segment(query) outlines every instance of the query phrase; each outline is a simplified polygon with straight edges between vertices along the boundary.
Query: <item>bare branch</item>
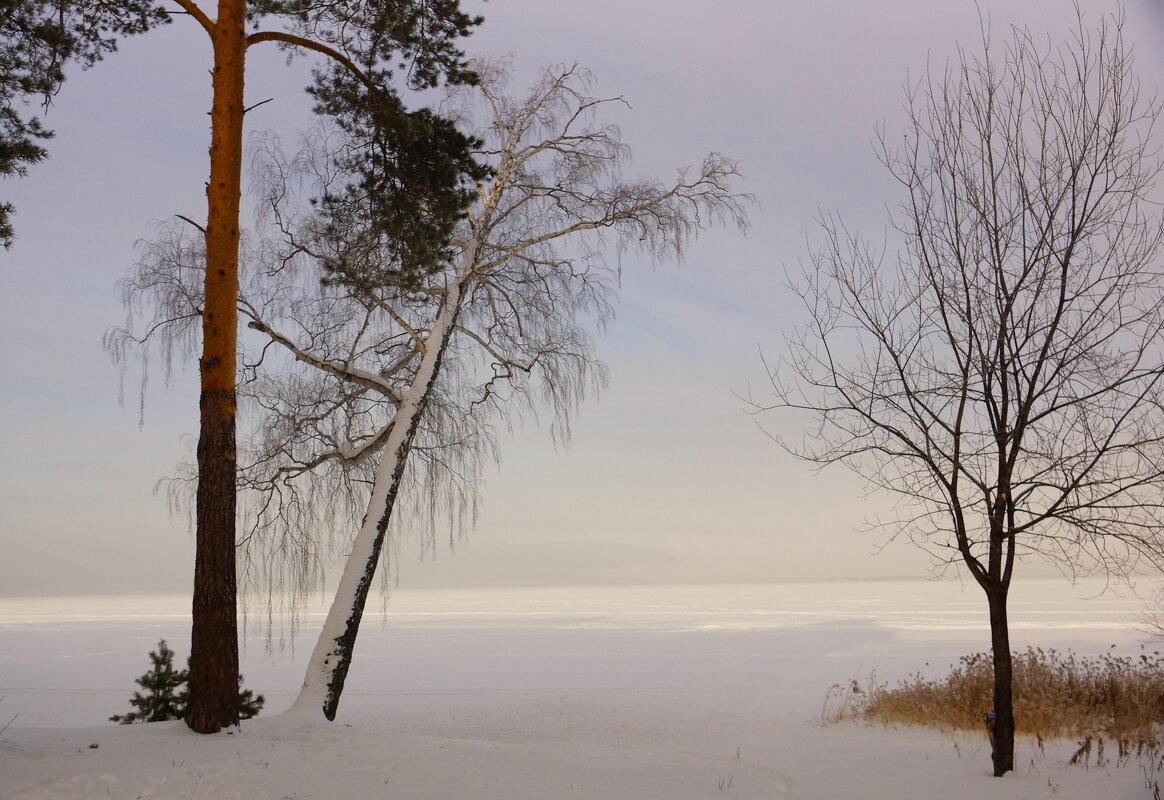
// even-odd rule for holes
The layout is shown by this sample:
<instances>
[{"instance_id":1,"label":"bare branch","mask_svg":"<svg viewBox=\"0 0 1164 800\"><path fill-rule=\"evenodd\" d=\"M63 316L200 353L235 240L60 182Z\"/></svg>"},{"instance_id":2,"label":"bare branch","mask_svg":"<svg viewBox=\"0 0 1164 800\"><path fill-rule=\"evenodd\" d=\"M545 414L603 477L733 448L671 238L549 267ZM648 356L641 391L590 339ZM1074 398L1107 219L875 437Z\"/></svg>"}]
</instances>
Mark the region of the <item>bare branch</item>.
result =
<instances>
[{"instance_id":1,"label":"bare branch","mask_svg":"<svg viewBox=\"0 0 1164 800\"><path fill-rule=\"evenodd\" d=\"M901 140L880 133L877 153L905 195L891 219L901 250L893 260L829 216L821 220L823 239L796 287L810 322L789 338L787 356L770 374L776 399L755 406L802 411L813 424L801 442L781 441L788 450L819 466L842 462L874 486L902 497L897 527L945 565L954 550L989 599L995 665L996 775L1014 766L1006 597L1020 557L1035 555L1051 560L1072 576L1097 571L1120 576L1143 564L1164 568L1164 280L1157 263L1164 243L1164 221L1155 194L1162 169L1152 137L1161 106L1140 93L1117 15L1089 31L1081 21L1066 45L1055 47L1017 28L999 53L984 26L982 54L959 50L959 61L907 88L907 127Z\"/></svg>"}]
</instances>

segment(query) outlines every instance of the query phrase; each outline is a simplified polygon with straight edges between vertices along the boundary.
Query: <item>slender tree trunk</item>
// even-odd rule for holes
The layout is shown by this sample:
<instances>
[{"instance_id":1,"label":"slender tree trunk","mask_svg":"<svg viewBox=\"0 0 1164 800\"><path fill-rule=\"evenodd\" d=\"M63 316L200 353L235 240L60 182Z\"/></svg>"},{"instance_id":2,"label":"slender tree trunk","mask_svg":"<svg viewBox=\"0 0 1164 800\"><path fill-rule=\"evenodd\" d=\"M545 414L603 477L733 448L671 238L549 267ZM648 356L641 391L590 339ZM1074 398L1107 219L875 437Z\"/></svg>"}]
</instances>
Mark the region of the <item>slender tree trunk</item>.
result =
<instances>
[{"instance_id":1,"label":"slender tree trunk","mask_svg":"<svg viewBox=\"0 0 1164 800\"><path fill-rule=\"evenodd\" d=\"M1014 752L1015 724L1013 708L1013 673L1007 609L1008 586L996 585L986 588L989 608L994 678L993 711L994 717L987 725L992 727L991 743L994 775L1000 777L1014 768Z\"/></svg>"},{"instance_id":2,"label":"slender tree trunk","mask_svg":"<svg viewBox=\"0 0 1164 800\"><path fill-rule=\"evenodd\" d=\"M205 305L202 311L203 352L201 357L200 434L197 450L198 482L196 501L196 551L187 725L196 732L211 733L238 723L238 657L235 536L236 493L236 370L239 225L244 104L243 99L245 56L245 0L220 0L213 35L213 101L211 115L210 179L207 186L208 216L206 235Z\"/></svg>"},{"instance_id":3,"label":"slender tree trunk","mask_svg":"<svg viewBox=\"0 0 1164 800\"><path fill-rule=\"evenodd\" d=\"M387 527L390 520L412 439L440 370L440 366L459 312L462 286L459 275L451 284L426 340L427 350L392 422L392 431L385 446L362 527L354 541L332 604L308 666L304 682L292 711L302 714L321 707L327 720L334 720L353 655L355 643L367 598L378 564ZM464 263L472 264L473 255L471 250Z\"/></svg>"}]
</instances>

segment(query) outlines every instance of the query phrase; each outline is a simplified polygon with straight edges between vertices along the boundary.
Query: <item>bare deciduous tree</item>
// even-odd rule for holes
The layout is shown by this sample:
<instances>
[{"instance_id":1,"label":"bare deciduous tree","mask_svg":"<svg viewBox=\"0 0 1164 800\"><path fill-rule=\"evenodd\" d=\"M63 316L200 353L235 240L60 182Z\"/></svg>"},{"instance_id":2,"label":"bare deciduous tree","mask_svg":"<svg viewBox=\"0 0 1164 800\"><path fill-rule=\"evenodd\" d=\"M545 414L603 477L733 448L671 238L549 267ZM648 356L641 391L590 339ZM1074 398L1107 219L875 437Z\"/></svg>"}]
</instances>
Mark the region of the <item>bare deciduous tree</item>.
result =
<instances>
[{"instance_id":1,"label":"bare deciduous tree","mask_svg":"<svg viewBox=\"0 0 1164 800\"><path fill-rule=\"evenodd\" d=\"M366 598L421 423L440 395L445 407L475 420L468 430L479 430L490 413L511 413L515 399L529 399L535 386L561 425L600 372L592 360L589 336L579 322L594 310L602 320L614 277L601 258L602 235L588 245L583 234L611 232L620 246L631 246L655 256L680 255L689 237L712 221L728 219L744 225L741 198L732 193L735 163L710 155L698 171L667 187L655 181L624 182L619 173L627 151L613 126L591 126L595 110L607 102L588 96L588 75L574 68L547 71L525 99L517 102L501 94L506 76L502 69L481 67L481 87L455 96L469 119L476 96L488 115L478 135L487 143L482 158L496 170L493 179L480 185L478 198L454 242L460 251L443 272L432 277L418 294L428 300L429 318L407 323L397 310L394 322L405 332L407 344L375 359L357 374L337 375L332 362L322 368L342 381L380 393L391 409L377 429L359 429L356 437L346 436L336 453L345 459L375 454L376 472L361 528L351 545L336 596L310 663L296 708L322 708L329 719L335 715ZM368 378L414 364L395 398L369 384ZM358 235L322 241L322 246L345 248L363 238ZM567 236L578 240L573 250L562 250L557 242ZM374 268L377 254L356 253ZM463 434L453 439L458 448L467 442ZM428 447L445 448L441 440Z\"/></svg>"},{"instance_id":2,"label":"bare deciduous tree","mask_svg":"<svg viewBox=\"0 0 1164 800\"><path fill-rule=\"evenodd\" d=\"M891 523L946 564L963 564L988 600L994 671L994 706L989 713L996 776L1013 769L1014 732L1007 599L1017 562L1026 554L1049 558L1073 575L1093 570L1122 574L1143 558L1160 563L1164 481L1164 415L1161 408L1164 287L1159 265L1163 221L1152 197L1162 167L1151 139L1160 106L1141 94L1117 16L1088 28L1081 17L1065 45L1040 41L1027 29L1015 29L999 49L984 28L982 53L959 52L959 63L929 75L907 93L908 125L902 139L880 136L879 156L906 196L891 221L903 245L896 261L830 216L823 219L824 236L798 289L811 321L790 340L789 356L771 372L776 400L767 407L804 410L816 422L801 442L783 441L788 450L818 465L845 463L873 486L901 496L903 513Z\"/></svg>"}]
</instances>

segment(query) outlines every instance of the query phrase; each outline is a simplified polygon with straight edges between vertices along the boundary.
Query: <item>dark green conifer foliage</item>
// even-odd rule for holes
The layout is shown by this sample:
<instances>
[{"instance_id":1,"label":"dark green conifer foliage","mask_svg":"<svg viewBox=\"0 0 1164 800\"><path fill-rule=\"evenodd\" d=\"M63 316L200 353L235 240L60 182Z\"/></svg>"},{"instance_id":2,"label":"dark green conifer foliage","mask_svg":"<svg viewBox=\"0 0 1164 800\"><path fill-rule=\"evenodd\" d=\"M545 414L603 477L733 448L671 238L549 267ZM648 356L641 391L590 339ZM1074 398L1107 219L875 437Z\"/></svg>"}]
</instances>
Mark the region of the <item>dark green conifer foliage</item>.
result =
<instances>
[{"instance_id":1,"label":"dark green conifer foliage","mask_svg":"<svg viewBox=\"0 0 1164 800\"><path fill-rule=\"evenodd\" d=\"M255 695L252 690L241 688L243 677L240 673L239 712L239 717L244 720L253 718L259 714L265 703L265 697L262 695Z\"/></svg>"},{"instance_id":2,"label":"dark green conifer foliage","mask_svg":"<svg viewBox=\"0 0 1164 800\"><path fill-rule=\"evenodd\" d=\"M326 281L371 293L387 285L414 291L428 275L444 266L453 255L451 241L454 229L475 195L477 182L489 179L491 168L475 161L473 153L482 143L458 131L453 122L424 109L406 112L396 96L370 90L349 76L337 73L334 82L326 88L317 84L312 90L318 101L316 111L334 119L350 138L350 147L336 158L336 165L355 178L341 191L326 195L317 201L324 220L323 236L329 241L344 243L325 264ZM359 229L360 236L349 235Z\"/></svg>"},{"instance_id":3,"label":"dark green conifer foliage","mask_svg":"<svg viewBox=\"0 0 1164 800\"><path fill-rule=\"evenodd\" d=\"M130 701L135 710L123 715L113 715L109 719L114 722L125 724L183 719L186 714L188 669L176 670L173 664L174 652L164 639L159 639L157 651L151 651L149 655L152 665L150 670L135 680L142 691L135 691ZM240 689L238 697L239 719L249 719L258 715L265 703L264 695L255 695L253 690L241 690L242 677L240 674Z\"/></svg>"},{"instance_id":4,"label":"dark green conifer foliage","mask_svg":"<svg viewBox=\"0 0 1164 800\"><path fill-rule=\"evenodd\" d=\"M38 117L27 110L33 99L46 109L65 81L65 66L75 62L82 68L89 67L116 49L117 37L141 33L170 19L164 10L149 0L0 0L0 176L24 175L28 165L40 162L47 154L42 143L53 135ZM6 249L12 245L14 233L11 217L14 211L12 203L0 203L0 242Z\"/></svg>"},{"instance_id":5,"label":"dark green conifer foliage","mask_svg":"<svg viewBox=\"0 0 1164 800\"><path fill-rule=\"evenodd\" d=\"M251 0L247 7L253 20L266 15L280 16L295 35L334 47L348 62L333 60L316 70L310 92L317 114L334 120L348 137L348 147L335 155L336 167L354 176L351 183L317 200L332 241L344 240L339 231L361 230L365 233L326 262L327 281L369 292L386 285L413 289L450 258L452 232L474 197L477 183L490 177L491 169L477 160L482 141L459 132L454 122L427 109L407 110L395 87L398 72L409 89L429 89L441 83L464 84L478 81L455 44L483 20L460 11L460 0L429 0L423 4L381 0L356 4L320 4L311 0Z\"/></svg>"},{"instance_id":6,"label":"dark green conifer foliage","mask_svg":"<svg viewBox=\"0 0 1164 800\"><path fill-rule=\"evenodd\" d=\"M153 722L180 719L185 715L186 693L184 687L187 680L187 670L175 670L173 663L174 652L169 648L165 640L158 641L158 651L150 651L151 669L135 681L142 691L135 691L130 703L136 710L123 715L112 715L110 721L126 724L141 722Z\"/></svg>"}]
</instances>

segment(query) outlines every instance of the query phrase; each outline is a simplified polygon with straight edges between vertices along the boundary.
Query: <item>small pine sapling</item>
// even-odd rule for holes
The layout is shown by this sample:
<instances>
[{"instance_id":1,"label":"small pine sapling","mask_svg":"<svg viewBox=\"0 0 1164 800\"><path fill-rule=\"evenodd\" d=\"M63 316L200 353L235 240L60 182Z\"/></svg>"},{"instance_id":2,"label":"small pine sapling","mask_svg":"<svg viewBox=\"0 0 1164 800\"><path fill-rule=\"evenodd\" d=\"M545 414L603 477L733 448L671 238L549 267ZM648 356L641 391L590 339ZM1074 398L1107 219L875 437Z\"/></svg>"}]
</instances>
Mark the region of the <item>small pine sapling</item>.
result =
<instances>
[{"instance_id":1,"label":"small pine sapling","mask_svg":"<svg viewBox=\"0 0 1164 800\"><path fill-rule=\"evenodd\" d=\"M153 667L135 681L143 691L135 691L129 703L136 709L124 715L112 715L109 720L122 724L163 721L183 718L186 706L186 692L184 688L188 675L187 670L175 670L173 664L174 651L170 649L164 639L158 641L158 650L148 653Z\"/></svg>"},{"instance_id":2,"label":"small pine sapling","mask_svg":"<svg viewBox=\"0 0 1164 800\"><path fill-rule=\"evenodd\" d=\"M170 649L164 639L158 641L158 650L148 653L152 663L151 670L134 680L144 690L135 692L129 703L136 709L124 715L112 715L109 720L122 724L127 724L184 719L187 707L187 683L190 670L175 670L173 666L174 651ZM241 690L243 677L240 673L240 690L238 694L239 719L251 719L259 714L265 702L264 695L255 695L252 690Z\"/></svg>"},{"instance_id":3,"label":"small pine sapling","mask_svg":"<svg viewBox=\"0 0 1164 800\"><path fill-rule=\"evenodd\" d=\"M244 678L240 672L240 690L238 697L239 714L240 720L250 719L257 716L260 712L265 702L264 696L260 694L256 695L250 689L242 690L241 685Z\"/></svg>"}]
</instances>

